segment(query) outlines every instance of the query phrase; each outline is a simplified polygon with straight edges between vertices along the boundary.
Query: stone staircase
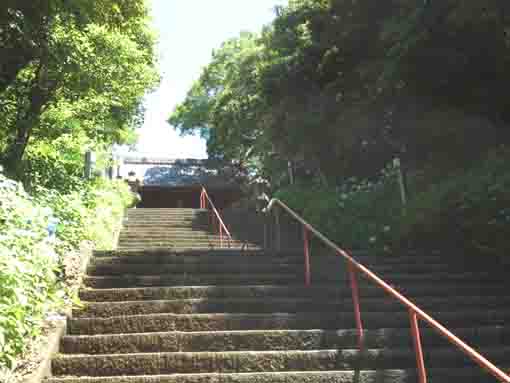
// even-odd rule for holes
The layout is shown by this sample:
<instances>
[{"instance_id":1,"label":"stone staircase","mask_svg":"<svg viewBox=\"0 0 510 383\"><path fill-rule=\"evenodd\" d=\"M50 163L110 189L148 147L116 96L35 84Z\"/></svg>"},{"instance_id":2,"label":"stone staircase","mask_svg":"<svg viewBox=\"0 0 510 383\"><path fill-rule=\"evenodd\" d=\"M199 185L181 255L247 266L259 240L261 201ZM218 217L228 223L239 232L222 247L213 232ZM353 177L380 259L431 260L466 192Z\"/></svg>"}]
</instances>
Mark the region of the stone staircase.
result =
<instances>
[{"instance_id":1,"label":"stone staircase","mask_svg":"<svg viewBox=\"0 0 510 383\"><path fill-rule=\"evenodd\" d=\"M352 383L417 383L416 364L410 333L408 313L371 283L360 279L362 317L365 328L365 351L358 351L351 293L343 261L334 256L312 254L312 287L303 287L303 255L297 251L273 253L252 249L246 250L209 248L210 238L203 220L203 212L194 210L129 211L127 223L121 235L119 251L95 252L79 295L85 305L74 310L59 352L52 361L53 376L46 383ZM394 285L501 367L510 366L510 329L504 325L510 318L510 301L502 275L496 272L451 267L438 255L399 255L375 256L359 253L356 258ZM422 339L430 382L495 382L489 376L431 330L422 326ZM184 234L191 231L197 236L196 240Z\"/></svg>"},{"instance_id":2,"label":"stone staircase","mask_svg":"<svg viewBox=\"0 0 510 383\"><path fill-rule=\"evenodd\" d=\"M167 249L179 250L194 249L214 249L219 248L221 243L219 233L211 233L210 222L210 216L208 211L199 209L177 209L129 209L126 217L124 228L120 233L118 249L123 250L142 250ZM242 240L235 240L230 243L232 248L257 247ZM228 245L225 240L224 246Z\"/></svg>"}]
</instances>

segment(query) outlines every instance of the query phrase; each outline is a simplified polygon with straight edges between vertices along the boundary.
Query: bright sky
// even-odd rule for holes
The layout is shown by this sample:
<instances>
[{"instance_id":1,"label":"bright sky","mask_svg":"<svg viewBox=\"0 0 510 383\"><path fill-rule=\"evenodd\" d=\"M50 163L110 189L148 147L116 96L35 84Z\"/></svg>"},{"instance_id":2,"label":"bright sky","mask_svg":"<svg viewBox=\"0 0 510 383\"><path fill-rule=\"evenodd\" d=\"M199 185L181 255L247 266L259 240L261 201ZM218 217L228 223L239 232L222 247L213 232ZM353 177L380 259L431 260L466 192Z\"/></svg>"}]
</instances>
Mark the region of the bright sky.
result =
<instances>
[{"instance_id":1,"label":"bright sky","mask_svg":"<svg viewBox=\"0 0 510 383\"><path fill-rule=\"evenodd\" d=\"M177 158L207 158L205 141L197 137L181 137L166 121L179 102L183 101L193 82L200 76L202 68L210 62L212 50L218 48L223 41L238 36L240 31L258 31L274 18L274 6L286 4L287 0L152 0L154 24L160 34L160 65L163 78L160 89L147 97L145 124L139 132L140 137L137 147L138 151L144 154Z\"/></svg>"}]
</instances>

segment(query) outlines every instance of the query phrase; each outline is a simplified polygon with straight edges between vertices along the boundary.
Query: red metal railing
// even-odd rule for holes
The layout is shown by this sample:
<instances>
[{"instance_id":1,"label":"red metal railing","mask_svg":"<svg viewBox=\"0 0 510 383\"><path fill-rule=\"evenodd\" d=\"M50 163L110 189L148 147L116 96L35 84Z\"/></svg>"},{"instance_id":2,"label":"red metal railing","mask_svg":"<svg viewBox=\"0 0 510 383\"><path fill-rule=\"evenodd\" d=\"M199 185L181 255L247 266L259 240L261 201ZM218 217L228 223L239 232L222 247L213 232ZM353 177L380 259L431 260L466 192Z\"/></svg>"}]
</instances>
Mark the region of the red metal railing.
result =
<instances>
[{"instance_id":1,"label":"red metal railing","mask_svg":"<svg viewBox=\"0 0 510 383\"><path fill-rule=\"evenodd\" d=\"M427 383L427 376L420 336L419 319L426 323L480 366L501 382L510 383L510 376L504 372L471 347L411 301L366 267L358 262L346 251L340 248L312 226L300 216L278 199L272 199L264 211L269 212L276 206L280 207L296 220L303 226L305 274L305 285L309 286L311 282L309 240L311 233L347 261L347 270L349 274L358 338L358 345L360 350L364 350L364 333L361 315L359 293L356 273L360 272L407 308L409 312L410 325L416 357L419 383Z\"/></svg>"},{"instance_id":2,"label":"red metal railing","mask_svg":"<svg viewBox=\"0 0 510 383\"><path fill-rule=\"evenodd\" d=\"M210 215L209 222L214 232L217 226L220 239L220 247L223 247L224 237L225 235L227 239L228 247L229 249L231 246L232 236L224 223L219 213L214 204L209 196L205 187L202 187L200 198L200 209L206 209L210 211Z\"/></svg>"}]
</instances>

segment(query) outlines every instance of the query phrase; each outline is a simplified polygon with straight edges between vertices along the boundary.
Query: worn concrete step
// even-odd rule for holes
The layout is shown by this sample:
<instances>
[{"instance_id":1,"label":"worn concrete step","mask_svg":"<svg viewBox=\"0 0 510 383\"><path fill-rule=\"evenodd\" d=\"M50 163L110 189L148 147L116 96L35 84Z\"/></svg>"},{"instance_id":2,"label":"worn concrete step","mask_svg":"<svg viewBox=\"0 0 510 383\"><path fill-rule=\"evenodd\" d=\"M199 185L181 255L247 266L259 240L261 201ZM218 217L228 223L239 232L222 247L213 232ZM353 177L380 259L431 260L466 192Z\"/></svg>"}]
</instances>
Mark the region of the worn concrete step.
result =
<instances>
[{"instance_id":1,"label":"worn concrete step","mask_svg":"<svg viewBox=\"0 0 510 383\"><path fill-rule=\"evenodd\" d=\"M176 259L181 258L220 259L217 257L236 257L241 255L245 256L262 257L272 257L273 253L266 252L261 250L252 250L248 252L241 252L236 249L197 250L192 249L180 251L176 251L172 249L149 250L145 249L140 250L132 249L126 249L122 250L116 249L114 250L94 250L93 255L97 258L122 258L143 257L168 257L172 257Z\"/></svg>"},{"instance_id":2,"label":"worn concrete step","mask_svg":"<svg viewBox=\"0 0 510 383\"><path fill-rule=\"evenodd\" d=\"M181 239L149 240L137 239L136 242L129 240L119 240L118 245L119 247L124 248L133 244L135 248L145 247L154 248L166 247L175 248L200 248L214 246L214 247L222 245L227 247L229 241L226 238L222 240L218 239ZM245 242L233 240L230 241L231 246L239 247L245 244Z\"/></svg>"},{"instance_id":3,"label":"worn concrete step","mask_svg":"<svg viewBox=\"0 0 510 383\"><path fill-rule=\"evenodd\" d=\"M155 241L137 242L134 248L139 249L162 249L160 248L169 249L195 249L200 250L211 249L215 249L223 247L228 248L228 240L225 239L222 241L218 240L202 241L192 241L194 240L186 241L175 240L163 241ZM236 248L240 249L244 246L249 246L246 243L238 241L230 241L230 248ZM119 241L118 246L119 249L132 248L131 242Z\"/></svg>"},{"instance_id":4,"label":"worn concrete step","mask_svg":"<svg viewBox=\"0 0 510 383\"><path fill-rule=\"evenodd\" d=\"M175 235L171 234L167 234L160 236L152 234L144 235L134 234L130 236L122 235L119 238L119 242L148 242L152 241L159 242L201 242L220 241L220 236L216 233L212 234L190 233L191 234ZM233 238L232 241L243 243L241 240ZM228 238L224 235L223 239L225 240Z\"/></svg>"},{"instance_id":5,"label":"worn concrete step","mask_svg":"<svg viewBox=\"0 0 510 383\"><path fill-rule=\"evenodd\" d=\"M356 348L358 343L357 331L353 328L344 330L285 330L202 332L170 332L127 334L118 334L87 336L64 336L61 341L61 352L68 354L113 354L136 353L165 352L210 352L233 351L300 350L337 349ZM468 343L477 346L502 346L510 341L510 329L500 326L450 329L453 333ZM386 328L387 329L368 330L364 332L364 344L366 348L413 347L413 343L409 328L396 329ZM433 329L425 328L421 331L422 342L429 347L435 346L448 347L448 341L440 336Z\"/></svg>"},{"instance_id":6,"label":"worn concrete step","mask_svg":"<svg viewBox=\"0 0 510 383\"><path fill-rule=\"evenodd\" d=\"M418 379L415 367L407 370L390 369L368 370L314 371L285 372L239 373L176 374L168 375L108 377L84 377L54 378L48 379L46 383L416 383ZM429 383L450 383L454 382L471 383L494 383L495 380L479 368L427 368Z\"/></svg>"},{"instance_id":7,"label":"worn concrete step","mask_svg":"<svg viewBox=\"0 0 510 383\"><path fill-rule=\"evenodd\" d=\"M190 228L174 228L161 230L160 228L128 229L123 230L120 235L127 238L135 236L143 236L166 237L179 237L188 236L207 237L217 235L217 230L207 230L188 227Z\"/></svg>"},{"instance_id":8,"label":"worn concrete step","mask_svg":"<svg viewBox=\"0 0 510 383\"><path fill-rule=\"evenodd\" d=\"M192 236L194 235L178 237L180 236L171 237L173 236L163 237L151 237L135 236L127 238L128 237L123 237L119 238L119 243L128 244L126 243L143 244L147 244L154 243L158 244L163 243L182 243L187 244L202 243L219 242L221 236L214 234L212 235L208 235ZM230 241L240 243L245 243L240 240L233 239ZM228 239L225 235L222 240L226 241Z\"/></svg>"},{"instance_id":9,"label":"worn concrete step","mask_svg":"<svg viewBox=\"0 0 510 383\"><path fill-rule=\"evenodd\" d=\"M206 250L214 251L227 249L232 250L239 252L245 250L253 249L254 250L260 250L261 246L252 245L246 246L246 244L240 245L233 245L228 248L228 243L224 243L222 247L220 244L214 244L214 246L209 245L193 246L174 246L170 244L164 244L160 246L148 245L141 245L136 247L130 246L124 246L120 245L116 248L121 251L164 251L173 252L196 251L208 251Z\"/></svg>"},{"instance_id":10,"label":"worn concrete step","mask_svg":"<svg viewBox=\"0 0 510 383\"><path fill-rule=\"evenodd\" d=\"M304 265L298 264L289 264L272 262L266 263L255 263L251 262L246 264L235 262L226 263L192 264L109 264L90 264L87 270L88 275L123 275L127 274L136 275L152 275L172 273L226 273L230 272L241 273L260 273L283 272L287 271L292 272L297 272L302 271Z\"/></svg>"},{"instance_id":11,"label":"worn concrete step","mask_svg":"<svg viewBox=\"0 0 510 383\"><path fill-rule=\"evenodd\" d=\"M235 298L208 299L194 299L172 300L141 301L103 302L83 302L83 308L73 310L73 317L111 317L123 315L130 315L168 313L186 314L199 313L260 313L283 312L291 313L308 312L349 312L354 305L349 297L338 300L328 300L313 298ZM488 297L452 296L450 297L419 297L413 300L423 309L430 311L454 310L473 309L494 309L510 305L510 297ZM406 309L394 299L387 297L363 299L362 303L364 310L381 312L388 311L395 312Z\"/></svg>"},{"instance_id":12,"label":"worn concrete step","mask_svg":"<svg viewBox=\"0 0 510 383\"><path fill-rule=\"evenodd\" d=\"M209 256L202 256L200 252L190 253L184 255L178 254L155 254L151 252L145 255L136 253L129 256L97 256L91 257L90 264L96 266L106 266L113 265L117 266L128 265L173 265L177 266L184 265L191 265L210 266L231 264L252 265L283 264L290 264L303 265L303 259L299 257L280 257L260 256L255 252L240 252L236 251L235 255L227 255L221 251L214 251L215 255Z\"/></svg>"},{"instance_id":13,"label":"worn concrete step","mask_svg":"<svg viewBox=\"0 0 510 383\"><path fill-rule=\"evenodd\" d=\"M146 287L181 285L207 285L216 284L221 285L244 284L284 284L297 283L303 278L292 273L282 274L270 273L264 274L260 273L256 274L189 274L184 273L180 274L144 275L108 276L84 276L83 283L86 287L99 288Z\"/></svg>"},{"instance_id":14,"label":"worn concrete step","mask_svg":"<svg viewBox=\"0 0 510 383\"><path fill-rule=\"evenodd\" d=\"M234 257L221 255L207 256L151 255L153 254L112 257L92 257L89 270L110 269L117 268L119 273L123 270L133 269L146 270L155 267L169 269L192 271L199 271L206 267L208 270L233 269L237 270L248 267L253 270L282 265L298 269L304 267L304 260L300 257L293 257L287 256L283 257L253 256L249 252L248 255L239 254ZM371 269L377 272L386 271L413 273L425 273L455 271L444 264L427 263L422 265L401 263L393 264L378 263L380 264L370 265ZM326 258L316 258L311 263L311 271L337 270L345 273L346 267L342 260Z\"/></svg>"},{"instance_id":15,"label":"worn concrete step","mask_svg":"<svg viewBox=\"0 0 510 383\"><path fill-rule=\"evenodd\" d=\"M340 287L336 285L313 285L307 288L301 284L288 286L268 285L236 286L193 286L128 288L110 289L92 289L84 288L79 291L80 298L85 301L107 302L118 301L153 300L192 299L209 298L279 298L283 297L306 298L312 298L326 300L352 296L350 288ZM400 290L410 297L425 296L470 296L507 295L507 291L498 284L468 285L454 284L448 285L437 285L413 286ZM375 286L360 286L360 297L375 297L388 296L385 292Z\"/></svg>"},{"instance_id":16,"label":"worn concrete step","mask_svg":"<svg viewBox=\"0 0 510 383\"><path fill-rule=\"evenodd\" d=\"M374 254L364 251L355 251L351 253L355 259L362 263L382 263L386 264L391 263L407 263L411 264L442 263L446 262L444 257L435 254L425 255L412 253L395 255L397 254ZM196 251L189 253L176 253L172 251L128 250L95 250L94 254L99 257L112 257L135 256L133 255L144 256L156 255L160 256L171 255L201 256L204 258L212 258L225 255L234 256L240 254L234 251L220 251L216 252L202 251ZM277 252L273 250L265 251L263 250L251 252L251 255L261 257L298 257L303 258L303 249L300 243L295 249L283 249ZM312 258L337 259L341 257L331 254L317 253L316 255L312 250Z\"/></svg>"},{"instance_id":17,"label":"worn concrete step","mask_svg":"<svg viewBox=\"0 0 510 383\"><path fill-rule=\"evenodd\" d=\"M198 250L216 250L221 249L221 240L215 241L189 241L185 242L181 241L156 241L132 242L119 241L117 249L121 250L165 250L175 251ZM231 245L230 249L241 249L242 246L251 245L244 242L234 241L230 241ZM223 239L223 248L228 249L228 239ZM258 250L261 247L257 247ZM253 248L255 248L253 244Z\"/></svg>"},{"instance_id":18,"label":"worn concrete step","mask_svg":"<svg viewBox=\"0 0 510 383\"><path fill-rule=\"evenodd\" d=\"M146 222L128 222L123 225L123 229L121 230L121 234L128 233L146 233L152 230L157 233L174 232L191 232L195 231L200 232L213 232L214 228L205 221L178 221Z\"/></svg>"},{"instance_id":19,"label":"worn concrete step","mask_svg":"<svg viewBox=\"0 0 510 383\"><path fill-rule=\"evenodd\" d=\"M355 349L299 351L253 351L181 353L148 353L89 355L62 355L52 360L53 375L91 376L156 375L160 374L221 372L225 373L242 372L295 371L306 371L365 368L370 369L388 369L397 366L401 368L411 368L417 364L413 350L409 348L369 349L362 352ZM431 348L424 351L426 365L432 367L458 367L474 365L459 351L452 348ZM481 349L481 353L496 363L508 363L510 348L501 347Z\"/></svg>"},{"instance_id":20,"label":"worn concrete step","mask_svg":"<svg viewBox=\"0 0 510 383\"><path fill-rule=\"evenodd\" d=\"M287 272L279 273L179 273L152 275L95 276L86 275L83 280L84 286L96 288L154 287L182 285L233 285L274 284L278 285L287 284L299 284L303 279L303 273ZM408 274L391 274L381 273L388 283L398 286L403 285L424 286L431 283L449 285L453 283L462 284L482 283L486 280L490 280L490 275L474 273L446 274L438 273L419 277ZM349 276L344 273L312 273L312 282L323 283L339 282L347 285ZM374 283L362 278L358 281L361 285Z\"/></svg>"},{"instance_id":21,"label":"worn concrete step","mask_svg":"<svg viewBox=\"0 0 510 383\"><path fill-rule=\"evenodd\" d=\"M232 259L225 257L250 256L261 258L275 258L284 259L288 262L291 259L298 259L301 263L303 260L303 249L297 244L297 249L288 249L278 252L271 250L266 251L262 250L245 253L241 253L235 250L230 250L226 249L210 251L206 250L195 250L180 252L174 250L168 249L153 250L141 249L108 250L94 251L94 255L97 257L121 258L132 257L151 259L151 257L168 257L176 259L186 256L186 258L191 256L208 262L225 259ZM447 264L447 260L438 255L429 255L421 257L416 255L370 255L365 252L353 252L354 258L363 264L369 265L392 264L420 265L431 264ZM343 263L340 257L331 255L312 254L311 261L320 260L320 262Z\"/></svg>"},{"instance_id":22,"label":"worn concrete step","mask_svg":"<svg viewBox=\"0 0 510 383\"><path fill-rule=\"evenodd\" d=\"M418 379L416 369L402 370L392 369L393 370L319 371L285 372L249 373L238 373L180 374L149 376L135 376L99 378L89 377L79 378L75 377L65 378L50 378L47 383L266 383L270 382L277 383L396 383L416 383ZM479 368L451 368L449 369L428 369L429 381L435 383L449 383L453 382L474 383L493 383L495 379L491 378Z\"/></svg>"},{"instance_id":23,"label":"worn concrete step","mask_svg":"<svg viewBox=\"0 0 510 383\"><path fill-rule=\"evenodd\" d=\"M302 272L304 267L303 262L298 259L291 259L290 262L280 262L276 259L267 259L265 263L260 260L256 262L249 259L235 262L231 259L222 263L217 262L191 263L178 264L174 263L161 263L159 259L157 263L108 263L111 259L94 261L88 266L88 275L113 275L132 274L143 275L173 273L181 273L185 272L190 273L202 273L207 272L211 273L240 272L280 272L285 270L291 272ZM377 273L404 272L412 274L419 273L429 273L442 271L446 271L447 267L443 265L428 264L430 265L377 265L372 267L372 270ZM331 263L327 262L316 262L311 265L312 272L319 271L323 273L332 269ZM343 273L347 272L345 268L338 267L334 272Z\"/></svg>"},{"instance_id":24,"label":"worn concrete step","mask_svg":"<svg viewBox=\"0 0 510 383\"><path fill-rule=\"evenodd\" d=\"M143 208L139 209L127 209L127 216L156 215L176 215L180 216L184 215L203 214L208 213L208 210L204 209L178 208L163 208L159 209L153 208Z\"/></svg>"},{"instance_id":25,"label":"worn concrete step","mask_svg":"<svg viewBox=\"0 0 510 383\"><path fill-rule=\"evenodd\" d=\"M229 313L215 314L156 314L123 316L106 318L73 318L68 321L69 333L75 335L111 334L178 331L216 331L290 329L327 329L352 328L355 324L353 312L318 312L309 313L233 314ZM460 312L451 310L433 313L434 318L447 326L458 327L498 326L503 325L510 319L510 309L503 308L498 310L465 309ZM404 328L409 326L409 316L407 312L378 312L362 311L363 326L368 329L385 328Z\"/></svg>"},{"instance_id":26,"label":"worn concrete step","mask_svg":"<svg viewBox=\"0 0 510 383\"><path fill-rule=\"evenodd\" d=\"M127 208L127 213L130 214L153 213L180 213L178 214L195 212L199 213L208 211L204 209L181 207L158 208L153 208L147 207L148 208L128 209Z\"/></svg>"},{"instance_id":27,"label":"worn concrete step","mask_svg":"<svg viewBox=\"0 0 510 383\"><path fill-rule=\"evenodd\" d=\"M123 221L123 231L146 231L152 229L160 231L169 230L188 230L192 229L203 230L207 230L212 229L208 219L197 218L191 219L159 219L133 220Z\"/></svg>"},{"instance_id":28,"label":"worn concrete step","mask_svg":"<svg viewBox=\"0 0 510 383\"><path fill-rule=\"evenodd\" d=\"M207 228L211 227L208 217L193 218L192 217L188 218L177 219L179 218L151 219L144 220L138 219L129 219L123 221L123 230L148 230L152 228L160 231L165 230L172 229Z\"/></svg>"}]
</instances>

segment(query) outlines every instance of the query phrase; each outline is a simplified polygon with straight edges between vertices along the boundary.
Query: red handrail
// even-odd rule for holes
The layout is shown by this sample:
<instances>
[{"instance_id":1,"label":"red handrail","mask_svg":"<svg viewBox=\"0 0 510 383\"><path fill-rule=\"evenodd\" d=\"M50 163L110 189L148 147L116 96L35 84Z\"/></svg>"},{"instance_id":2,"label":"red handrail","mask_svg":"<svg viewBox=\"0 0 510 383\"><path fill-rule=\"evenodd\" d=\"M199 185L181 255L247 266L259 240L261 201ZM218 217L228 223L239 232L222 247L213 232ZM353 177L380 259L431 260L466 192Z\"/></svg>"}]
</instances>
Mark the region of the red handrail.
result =
<instances>
[{"instance_id":1,"label":"red handrail","mask_svg":"<svg viewBox=\"0 0 510 383\"><path fill-rule=\"evenodd\" d=\"M218 224L218 228L220 239L220 247L223 247L223 235L226 234L228 243L228 248L232 247L231 246L232 237L229 231L223 221L219 213L214 204L209 196L205 187L202 187L200 198L200 209L208 209L208 204L211 212L210 218L210 222L212 226L213 230L214 230L216 226L215 219L217 220Z\"/></svg>"},{"instance_id":2,"label":"red handrail","mask_svg":"<svg viewBox=\"0 0 510 383\"><path fill-rule=\"evenodd\" d=\"M510 383L510 376L500 369L470 346L451 332L440 323L395 289L369 269L357 261L346 251L336 245L281 201L277 199L271 199L265 211L270 212L277 204L296 220L303 225L304 235L305 270L305 284L310 285L309 240L310 232L347 261L350 278L359 346L361 351L363 347L363 330L357 281L357 271L359 271L397 300L408 309L411 329L416 357L418 373L420 383L427 383L427 375L423 356L418 319L421 319L480 366L501 382Z\"/></svg>"}]
</instances>

